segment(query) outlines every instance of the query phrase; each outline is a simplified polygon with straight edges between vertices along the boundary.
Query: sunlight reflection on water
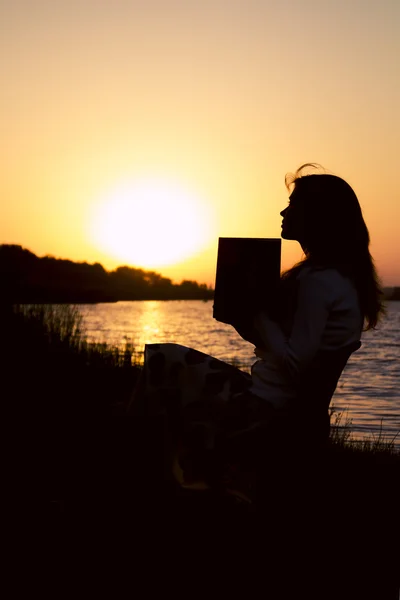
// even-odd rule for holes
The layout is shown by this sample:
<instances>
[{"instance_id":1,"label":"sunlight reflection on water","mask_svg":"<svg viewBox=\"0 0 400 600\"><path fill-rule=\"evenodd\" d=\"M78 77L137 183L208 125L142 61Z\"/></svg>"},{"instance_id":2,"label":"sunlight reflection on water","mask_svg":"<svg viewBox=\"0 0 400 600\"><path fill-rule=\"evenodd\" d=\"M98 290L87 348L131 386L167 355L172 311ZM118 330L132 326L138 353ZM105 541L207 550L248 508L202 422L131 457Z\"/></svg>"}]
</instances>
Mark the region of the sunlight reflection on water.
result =
<instances>
[{"instance_id":1,"label":"sunlight reflection on water","mask_svg":"<svg viewBox=\"0 0 400 600\"><path fill-rule=\"evenodd\" d=\"M212 301L141 301L80 306L84 319L84 326L89 339L124 347L127 342L132 344L139 358L146 343L166 342L177 343L197 349L229 362L235 361L244 370L249 371L254 359L253 346L239 337L232 327L216 321L212 318ZM389 302L387 316L378 330L363 333L362 346L351 358L341 378L332 403L339 411L347 411L358 438L369 433L379 434L382 418L384 433L393 437L400 429L400 302Z\"/></svg>"}]
</instances>

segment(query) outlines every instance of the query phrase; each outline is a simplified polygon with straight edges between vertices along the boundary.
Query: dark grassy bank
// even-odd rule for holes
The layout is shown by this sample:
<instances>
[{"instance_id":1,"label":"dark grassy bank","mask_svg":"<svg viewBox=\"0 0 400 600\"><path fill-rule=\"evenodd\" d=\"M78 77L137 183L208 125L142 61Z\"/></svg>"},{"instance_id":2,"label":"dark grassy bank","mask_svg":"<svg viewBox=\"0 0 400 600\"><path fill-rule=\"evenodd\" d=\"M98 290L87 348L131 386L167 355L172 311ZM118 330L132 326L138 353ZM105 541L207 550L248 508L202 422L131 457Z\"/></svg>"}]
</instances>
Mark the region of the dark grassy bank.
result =
<instances>
[{"instance_id":1,"label":"dark grassy bank","mask_svg":"<svg viewBox=\"0 0 400 600\"><path fill-rule=\"evenodd\" d=\"M134 360L134 348L127 346L123 352L103 344L89 344L85 338L78 311L72 306L1 306L2 332L3 400L17 409L20 434L19 452L24 469L15 466L19 478L26 472L22 495L28 503L39 484L51 516L53 531L62 543L58 551L87 559L87 553L114 559L136 579L146 578L146 586L156 583L163 588L171 575L174 586L192 586L204 581L218 594L244 593L250 597L259 589L268 598L291 598L301 590L310 598L394 598L398 583L398 494L400 458L393 445L380 440L366 444L352 444L348 428L333 428L329 448L315 455L304 454L292 447L285 460L267 461L260 477L259 492L253 505L241 504L224 493L184 491L163 479L163 424L123 416L141 367Z\"/></svg>"},{"instance_id":2,"label":"dark grassy bank","mask_svg":"<svg viewBox=\"0 0 400 600\"><path fill-rule=\"evenodd\" d=\"M24 411L37 411L44 409L57 416L103 416L118 412L121 406L127 403L140 367L135 361L132 348L128 343L123 351L104 343L88 343L82 330L82 321L78 308L68 305L2 305L1 312L3 337L2 350L2 363L9 382L8 397Z\"/></svg>"}]
</instances>

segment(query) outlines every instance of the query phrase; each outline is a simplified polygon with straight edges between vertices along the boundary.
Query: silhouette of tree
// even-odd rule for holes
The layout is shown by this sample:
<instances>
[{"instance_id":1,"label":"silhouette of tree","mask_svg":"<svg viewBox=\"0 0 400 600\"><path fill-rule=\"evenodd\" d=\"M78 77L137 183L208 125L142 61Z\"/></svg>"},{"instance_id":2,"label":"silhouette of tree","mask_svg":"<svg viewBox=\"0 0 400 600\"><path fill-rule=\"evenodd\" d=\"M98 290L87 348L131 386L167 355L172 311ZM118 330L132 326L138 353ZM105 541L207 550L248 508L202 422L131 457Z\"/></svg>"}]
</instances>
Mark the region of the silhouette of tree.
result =
<instances>
[{"instance_id":1,"label":"silhouette of tree","mask_svg":"<svg viewBox=\"0 0 400 600\"><path fill-rule=\"evenodd\" d=\"M106 271L100 263L74 262L70 260L56 258L48 255L41 258L19 245L0 245L0 280L4 289L3 297L14 303L81 303L126 300L149 300L158 299L162 300L181 299L209 299L213 297L213 290L204 284L199 284L195 281L185 280L180 284L173 284L171 280L154 271L146 271L140 268L121 266L110 272Z\"/></svg>"}]
</instances>

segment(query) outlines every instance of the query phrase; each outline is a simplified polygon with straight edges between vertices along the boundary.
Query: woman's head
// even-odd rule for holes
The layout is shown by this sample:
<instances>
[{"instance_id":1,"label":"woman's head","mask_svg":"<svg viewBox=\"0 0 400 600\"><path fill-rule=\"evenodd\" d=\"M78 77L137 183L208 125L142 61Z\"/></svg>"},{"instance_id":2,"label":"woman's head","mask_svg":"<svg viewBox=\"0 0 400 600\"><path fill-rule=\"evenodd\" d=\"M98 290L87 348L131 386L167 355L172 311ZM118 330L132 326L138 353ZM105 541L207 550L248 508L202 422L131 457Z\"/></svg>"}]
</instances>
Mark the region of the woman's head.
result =
<instances>
[{"instance_id":1,"label":"woman's head","mask_svg":"<svg viewBox=\"0 0 400 600\"><path fill-rule=\"evenodd\" d=\"M299 241L306 256L306 262L322 266L334 267L352 278L358 290L361 307L367 323L367 328L374 327L383 308L381 299L382 293L369 248L370 237L357 196L349 184L339 177L322 172L309 173L309 168L318 169L319 165L309 163L301 166L294 175L285 176L286 187L291 191L289 206L280 213L283 217L282 228L282 237Z\"/></svg>"},{"instance_id":2,"label":"woman's head","mask_svg":"<svg viewBox=\"0 0 400 600\"><path fill-rule=\"evenodd\" d=\"M348 262L350 254L358 253L368 248L369 240L368 232L357 197L350 185L338 176L323 173L303 174L306 168L314 165L304 165L298 169L294 175L286 178L286 185L291 192L289 206L281 213L284 218L282 226L282 236L286 239L297 239L301 244L306 255L318 261L338 263Z\"/></svg>"}]
</instances>

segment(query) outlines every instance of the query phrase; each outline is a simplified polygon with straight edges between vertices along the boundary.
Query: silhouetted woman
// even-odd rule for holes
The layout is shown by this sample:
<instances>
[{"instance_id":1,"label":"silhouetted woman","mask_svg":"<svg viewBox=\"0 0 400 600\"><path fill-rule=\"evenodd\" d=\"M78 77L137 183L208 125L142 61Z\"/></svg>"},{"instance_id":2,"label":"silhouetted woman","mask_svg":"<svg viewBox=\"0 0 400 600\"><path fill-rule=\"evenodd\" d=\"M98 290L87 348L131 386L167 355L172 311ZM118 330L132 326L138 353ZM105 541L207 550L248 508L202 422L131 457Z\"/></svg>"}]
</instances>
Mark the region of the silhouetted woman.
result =
<instances>
[{"instance_id":1,"label":"silhouetted woman","mask_svg":"<svg viewBox=\"0 0 400 600\"><path fill-rule=\"evenodd\" d=\"M276 311L272 318L264 312L259 313L253 323L264 344L264 349L256 348L255 353L261 359L252 366L253 392L279 407L297 398L304 374L314 367L318 367L320 357L349 349L356 348L363 329L375 328L383 308L381 300L382 295L371 255L369 251L369 235L357 197L351 187L342 179L333 175L323 173L303 175L304 170L314 165L302 165L294 175L286 178L287 187L291 192L288 205L282 212L282 238L299 241L304 253L304 259L283 275Z\"/></svg>"},{"instance_id":2,"label":"silhouetted woman","mask_svg":"<svg viewBox=\"0 0 400 600\"><path fill-rule=\"evenodd\" d=\"M274 306L257 313L245 334L239 324L236 329L247 341L253 341L252 330L262 342L255 349L256 360L250 375L198 351L175 344L146 344L144 369L140 393L135 395L132 409L138 408L142 397L142 407L153 414L165 413L176 453L175 470L186 484L201 478L205 453L211 456L217 440L235 438L236 432L249 431L260 423L277 423L275 440L293 437L296 431L306 428L300 435L316 442L325 439L329 430L328 407L339 377L351 353L359 347L362 330L375 327L383 310L381 289L369 249L369 235L357 197L349 184L337 176L318 172L309 173L310 169L317 169L318 165L308 164L299 168L294 175L286 176L286 185L290 193L289 204L282 212L282 238L300 242L305 258L282 275L280 289Z\"/></svg>"}]
</instances>

